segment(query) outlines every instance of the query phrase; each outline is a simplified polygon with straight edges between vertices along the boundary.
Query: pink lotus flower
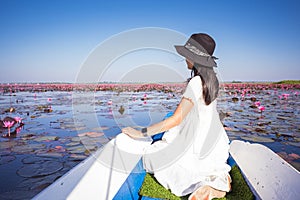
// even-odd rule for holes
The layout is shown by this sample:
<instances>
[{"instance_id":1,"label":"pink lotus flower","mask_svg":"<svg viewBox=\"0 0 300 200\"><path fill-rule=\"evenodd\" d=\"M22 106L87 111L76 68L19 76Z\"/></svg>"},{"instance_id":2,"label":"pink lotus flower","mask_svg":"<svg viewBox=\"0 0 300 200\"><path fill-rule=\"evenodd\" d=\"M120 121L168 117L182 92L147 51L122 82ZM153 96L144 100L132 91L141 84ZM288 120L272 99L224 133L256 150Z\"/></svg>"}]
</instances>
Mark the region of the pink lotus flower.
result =
<instances>
[{"instance_id":1,"label":"pink lotus flower","mask_svg":"<svg viewBox=\"0 0 300 200\"><path fill-rule=\"evenodd\" d=\"M3 121L4 127L9 128L11 128L14 124L14 122L12 121Z\"/></svg>"},{"instance_id":2,"label":"pink lotus flower","mask_svg":"<svg viewBox=\"0 0 300 200\"><path fill-rule=\"evenodd\" d=\"M258 106L258 110L259 109L261 113L261 118L262 116L263 111L265 111L265 107L263 106Z\"/></svg>"},{"instance_id":3,"label":"pink lotus flower","mask_svg":"<svg viewBox=\"0 0 300 200\"><path fill-rule=\"evenodd\" d=\"M21 132L22 127L21 126L16 128L16 132L17 134Z\"/></svg>"},{"instance_id":4,"label":"pink lotus flower","mask_svg":"<svg viewBox=\"0 0 300 200\"><path fill-rule=\"evenodd\" d=\"M261 112L265 111L265 107L263 106L258 106L258 108Z\"/></svg>"},{"instance_id":5,"label":"pink lotus flower","mask_svg":"<svg viewBox=\"0 0 300 200\"><path fill-rule=\"evenodd\" d=\"M281 95L287 100L290 95L291 94L289 94L286 93Z\"/></svg>"},{"instance_id":6,"label":"pink lotus flower","mask_svg":"<svg viewBox=\"0 0 300 200\"><path fill-rule=\"evenodd\" d=\"M112 105L112 100L110 100L106 103L109 105Z\"/></svg>"},{"instance_id":7,"label":"pink lotus flower","mask_svg":"<svg viewBox=\"0 0 300 200\"><path fill-rule=\"evenodd\" d=\"M260 101L258 101L254 103L256 107L259 107L261 105Z\"/></svg>"},{"instance_id":8,"label":"pink lotus flower","mask_svg":"<svg viewBox=\"0 0 300 200\"><path fill-rule=\"evenodd\" d=\"M20 117L14 117L14 119L15 119L17 123L21 123L22 122L22 118Z\"/></svg>"},{"instance_id":9,"label":"pink lotus flower","mask_svg":"<svg viewBox=\"0 0 300 200\"><path fill-rule=\"evenodd\" d=\"M16 123L13 121L3 121L4 127L8 128L8 135L10 138L10 128Z\"/></svg>"}]
</instances>

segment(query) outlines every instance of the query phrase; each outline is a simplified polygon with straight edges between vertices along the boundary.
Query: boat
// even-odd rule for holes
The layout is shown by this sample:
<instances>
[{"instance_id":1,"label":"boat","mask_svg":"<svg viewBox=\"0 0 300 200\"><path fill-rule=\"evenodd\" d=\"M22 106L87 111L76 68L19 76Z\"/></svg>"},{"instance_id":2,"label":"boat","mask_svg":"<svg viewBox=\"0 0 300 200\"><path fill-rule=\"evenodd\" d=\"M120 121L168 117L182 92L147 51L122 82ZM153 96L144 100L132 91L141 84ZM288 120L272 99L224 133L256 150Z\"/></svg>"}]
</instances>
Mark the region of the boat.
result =
<instances>
[{"instance_id":1,"label":"boat","mask_svg":"<svg viewBox=\"0 0 300 200\"><path fill-rule=\"evenodd\" d=\"M33 198L34 200L61 199L79 200L80 199L97 199L101 200L112 199L140 199L144 200L152 198L140 197L138 193L143 181L145 174L141 162L141 155L130 152L125 152L119 149L115 143L115 140L111 140L104 148L100 149L83 161L38 194ZM280 199L291 200L300 199L300 172L267 147L261 144L247 142L239 140L233 140L230 144L230 155L241 171L248 185L257 199ZM124 158L130 159L130 162L124 162Z\"/></svg>"}]
</instances>

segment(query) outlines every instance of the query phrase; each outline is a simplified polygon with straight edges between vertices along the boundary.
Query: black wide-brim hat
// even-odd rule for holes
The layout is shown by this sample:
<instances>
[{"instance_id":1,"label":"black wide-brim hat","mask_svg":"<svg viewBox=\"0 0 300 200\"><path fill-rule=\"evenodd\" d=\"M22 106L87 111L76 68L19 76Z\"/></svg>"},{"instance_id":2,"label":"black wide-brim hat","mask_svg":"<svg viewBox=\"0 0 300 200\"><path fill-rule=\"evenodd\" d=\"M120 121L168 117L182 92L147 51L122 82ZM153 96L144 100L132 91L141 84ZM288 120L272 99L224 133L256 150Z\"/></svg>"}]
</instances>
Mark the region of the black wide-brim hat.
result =
<instances>
[{"instance_id":1,"label":"black wide-brim hat","mask_svg":"<svg viewBox=\"0 0 300 200\"><path fill-rule=\"evenodd\" d=\"M217 63L215 61L217 58L213 56L213 53L215 49L216 44L212 37L206 34L202 33L197 33L199 34L193 34L189 39L184 46L175 45L176 50L179 54L183 56L189 60L204 66L211 67L217 67Z\"/></svg>"}]
</instances>

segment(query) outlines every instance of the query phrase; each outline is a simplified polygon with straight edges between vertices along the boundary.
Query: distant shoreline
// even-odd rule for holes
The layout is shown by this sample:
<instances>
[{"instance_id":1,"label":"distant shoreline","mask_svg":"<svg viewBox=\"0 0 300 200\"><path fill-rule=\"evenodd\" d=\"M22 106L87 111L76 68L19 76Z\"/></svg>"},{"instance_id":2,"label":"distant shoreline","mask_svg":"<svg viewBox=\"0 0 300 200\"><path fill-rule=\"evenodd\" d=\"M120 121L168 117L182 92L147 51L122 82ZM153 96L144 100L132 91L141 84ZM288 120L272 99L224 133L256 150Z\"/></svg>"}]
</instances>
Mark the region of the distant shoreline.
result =
<instances>
[{"instance_id":1,"label":"distant shoreline","mask_svg":"<svg viewBox=\"0 0 300 200\"><path fill-rule=\"evenodd\" d=\"M228 82L226 81L222 83L237 83L237 84L239 83L244 84L242 83L252 84L250 83L257 84L300 84L300 80L283 80L279 81L234 81Z\"/></svg>"},{"instance_id":2,"label":"distant shoreline","mask_svg":"<svg viewBox=\"0 0 300 200\"><path fill-rule=\"evenodd\" d=\"M144 84L181 84L185 82L110 82L86 83L82 83L62 82L12 82L10 83L0 83L0 85L31 85L29 84L36 85L45 85L50 84L48 85L55 84L60 85L68 84L72 85L73 84L91 84L89 85L97 84L101 85L102 84ZM300 84L300 80L291 80L271 81L238 81L234 80L232 81L224 81L219 83L224 84Z\"/></svg>"}]
</instances>

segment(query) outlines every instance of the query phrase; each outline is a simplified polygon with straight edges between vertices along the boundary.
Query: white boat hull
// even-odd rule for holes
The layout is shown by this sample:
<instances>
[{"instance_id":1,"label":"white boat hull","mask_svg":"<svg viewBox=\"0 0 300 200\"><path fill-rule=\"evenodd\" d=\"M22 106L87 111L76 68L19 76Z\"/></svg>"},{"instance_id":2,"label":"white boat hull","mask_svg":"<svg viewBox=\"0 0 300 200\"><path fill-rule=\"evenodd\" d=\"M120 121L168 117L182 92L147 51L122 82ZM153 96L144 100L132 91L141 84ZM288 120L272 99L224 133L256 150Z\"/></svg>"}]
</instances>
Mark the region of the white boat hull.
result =
<instances>
[{"instance_id":1,"label":"white boat hull","mask_svg":"<svg viewBox=\"0 0 300 200\"><path fill-rule=\"evenodd\" d=\"M34 200L67 199L75 200L80 199L113 199L140 159L142 155L134 154L130 154L130 162L123 162L128 160L129 155L119 149L114 145L112 140L103 149L99 150L67 173L36 196L35 195ZM236 140L231 142L230 149L230 154L240 168L246 180L258 199L280 199L291 200L300 199L300 175L298 171L268 148L259 144L252 144L245 142Z\"/></svg>"},{"instance_id":2,"label":"white boat hull","mask_svg":"<svg viewBox=\"0 0 300 200\"><path fill-rule=\"evenodd\" d=\"M271 199L276 199L293 200L300 199L300 174L297 170L275 153L271 150L265 146L260 144L250 144L250 143L237 140L233 140L230 145L230 153L233 158L241 170L253 191L254 191L259 198L268 200Z\"/></svg>"}]
</instances>

